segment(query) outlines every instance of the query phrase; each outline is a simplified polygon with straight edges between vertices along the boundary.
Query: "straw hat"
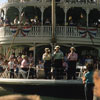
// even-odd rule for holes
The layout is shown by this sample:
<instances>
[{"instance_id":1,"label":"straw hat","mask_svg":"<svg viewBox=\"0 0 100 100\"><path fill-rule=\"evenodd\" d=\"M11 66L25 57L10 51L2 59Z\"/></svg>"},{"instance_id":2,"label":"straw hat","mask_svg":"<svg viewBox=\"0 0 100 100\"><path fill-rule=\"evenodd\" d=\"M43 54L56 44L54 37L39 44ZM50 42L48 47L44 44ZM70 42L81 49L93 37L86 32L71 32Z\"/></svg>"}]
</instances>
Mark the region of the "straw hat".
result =
<instances>
[{"instance_id":1,"label":"straw hat","mask_svg":"<svg viewBox=\"0 0 100 100\"><path fill-rule=\"evenodd\" d=\"M76 51L77 50L73 47L71 47L70 50L72 50Z\"/></svg>"},{"instance_id":2,"label":"straw hat","mask_svg":"<svg viewBox=\"0 0 100 100\"><path fill-rule=\"evenodd\" d=\"M23 60L25 58L27 58L27 55L22 55Z\"/></svg>"},{"instance_id":3,"label":"straw hat","mask_svg":"<svg viewBox=\"0 0 100 100\"><path fill-rule=\"evenodd\" d=\"M50 49L49 48L45 48L45 51L50 51Z\"/></svg>"},{"instance_id":4,"label":"straw hat","mask_svg":"<svg viewBox=\"0 0 100 100\"><path fill-rule=\"evenodd\" d=\"M35 21L33 20L35 19L31 19L31 22Z\"/></svg>"},{"instance_id":5,"label":"straw hat","mask_svg":"<svg viewBox=\"0 0 100 100\"><path fill-rule=\"evenodd\" d=\"M54 49L59 48L60 50L60 46L58 45L54 47L56 48Z\"/></svg>"}]
</instances>

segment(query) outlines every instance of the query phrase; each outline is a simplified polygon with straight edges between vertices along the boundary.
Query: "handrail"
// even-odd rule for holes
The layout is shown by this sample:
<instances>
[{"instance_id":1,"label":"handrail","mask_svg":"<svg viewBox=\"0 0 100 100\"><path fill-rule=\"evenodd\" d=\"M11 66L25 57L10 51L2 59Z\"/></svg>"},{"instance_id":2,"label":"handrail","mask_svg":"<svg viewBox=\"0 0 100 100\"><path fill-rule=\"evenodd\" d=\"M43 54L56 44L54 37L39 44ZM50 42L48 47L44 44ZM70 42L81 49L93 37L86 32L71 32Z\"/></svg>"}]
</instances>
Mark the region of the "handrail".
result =
<instances>
[{"instance_id":1,"label":"handrail","mask_svg":"<svg viewBox=\"0 0 100 100\"><path fill-rule=\"evenodd\" d=\"M49 37L51 37L52 33L52 27L50 26L22 26L22 30L21 28L19 35L17 37L21 36L34 37L34 36L39 37L46 37L44 36ZM55 34L57 38L58 36L63 37L80 37L83 35L79 33L81 32L79 31L83 31L77 28L79 27L75 26L56 26ZM18 27L14 26L8 26L4 27L1 27L0 30L0 34L1 32L0 37L8 37L13 36L16 31ZM99 35L100 31L100 28L92 27L87 28L91 30L89 30L91 33L91 35L93 30L93 34L95 31L95 37L98 38L100 37L100 33ZM81 27L82 30L82 28L86 29L86 27ZM89 35L88 33L87 35Z\"/></svg>"}]
</instances>

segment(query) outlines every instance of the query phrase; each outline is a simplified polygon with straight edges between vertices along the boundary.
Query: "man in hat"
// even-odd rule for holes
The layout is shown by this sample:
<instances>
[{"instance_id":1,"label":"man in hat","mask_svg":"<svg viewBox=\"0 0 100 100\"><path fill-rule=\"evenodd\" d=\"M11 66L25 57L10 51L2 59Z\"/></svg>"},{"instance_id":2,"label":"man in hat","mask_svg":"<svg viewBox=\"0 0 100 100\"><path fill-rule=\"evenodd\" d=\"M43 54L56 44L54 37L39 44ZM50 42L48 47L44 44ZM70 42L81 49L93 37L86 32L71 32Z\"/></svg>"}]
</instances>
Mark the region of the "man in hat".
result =
<instances>
[{"instance_id":1,"label":"man in hat","mask_svg":"<svg viewBox=\"0 0 100 100\"><path fill-rule=\"evenodd\" d=\"M49 48L45 48L45 52L42 57L44 61L44 65L45 77L46 79L50 79L51 77L50 73L51 69L51 56L50 49Z\"/></svg>"},{"instance_id":2,"label":"man in hat","mask_svg":"<svg viewBox=\"0 0 100 100\"><path fill-rule=\"evenodd\" d=\"M64 55L62 51L60 50L60 46L57 45L55 48L55 50L53 54L54 66L53 65L54 69L54 75L55 79L62 79L63 77L63 71L62 67L63 69L62 65L64 57Z\"/></svg>"},{"instance_id":3,"label":"man in hat","mask_svg":"<svg viewBox=\"0 0 100 100\"><path fill-rule=\"evenodd\" d=\"M78 57L77 53L74 52L76 51L74 47L71 47L70 49L70 53L68 53L68 58L67 56L68 62L68 72L67 74L68 76L67 75L68 79L76 79L76 64Z\"/></svg>"}]
</instances>

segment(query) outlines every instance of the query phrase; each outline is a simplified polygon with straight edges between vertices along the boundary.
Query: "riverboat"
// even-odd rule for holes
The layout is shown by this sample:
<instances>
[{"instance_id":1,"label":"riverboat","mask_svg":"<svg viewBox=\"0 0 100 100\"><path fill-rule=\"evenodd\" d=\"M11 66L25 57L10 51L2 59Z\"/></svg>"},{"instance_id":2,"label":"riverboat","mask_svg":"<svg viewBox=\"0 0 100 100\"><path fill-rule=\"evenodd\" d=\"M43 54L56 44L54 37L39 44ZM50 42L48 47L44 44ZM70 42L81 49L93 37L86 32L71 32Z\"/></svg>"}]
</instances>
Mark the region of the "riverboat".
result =
<instances>
[{"instance_id":1,"label":"riverboat","mask_svg":"<svg viewBox=\"0 0 100 100\"><path fill-rule=\"evenodd\" d=\"M33 53L34 57L34 62L37 62L41 57L44 51L44 48L47 47L51 49L52 52L53 50L55 45L60 45L61 49L64 53L69 52L69 47L74 46L80 58L87 55L91 55L93 57L100 57L100 1L98 0L55 0L55 8L54 15L55 13L54 19L53 19L52 12L52 1L50 0L8 0L8 1L0 6L0 53L4 54L6 57L7 53L15 53L16 55L21 52L24 52L28 54ZM67 89L70 90L73 86L73 90L79 89L78 93L80 93L83 100L84 96L83 89L83 85L81 80L51 80L23 79L0 79L0 85L4 87L11 87L16 90L25 90L26 86L30 86L28 87L30 88L25 91L29 90L34 89L34 93L42 94L43 95L47 93L47 94L55 96L57 91L58 95L56 96L61 96L62 90L66 88L66 92L62 95L63 97L67 97L65 93L69 94L68 96L71 94L75 95L73 97L75 98L76 94L74 90L73 94L72 91L67 92ZM42 90L46 90L43 94ZM17 87L19 87L25 88L23 89ZM52 24L55 26L53 27L52 28ZM55 22L53 24L52 20ZM9 50L10 48L10 52L8 52ZM49 91L47 90L52 89ZM79 97L79 95L76 96Z\"/></svg>"},{"instance_id":2,"label":"riverboat","mask_svg":"<svg viewBox=\"0 0 100 100\"><path fill-rule=\"evenodd\" d=\"M69 52L69 47L74 46L79 56L79 58L86 55L90 55L94 57L100 56L100 5L100 1L98 0L55 0L55 23L54 32L52 35L52 5L51 0L8 0L8 1L0 6L1 13L0 34L0 52L6 55L11 44L12 44L11 51L10 49L10 54L13 52L17 53L25 51L28 55L30 52L34 54L34 58L35 62L39 59L40 59L44 51L45 46L46 47L50 47L51 51L53 50L55 45L60 45L61 49L64 53ZM17 34L18 33L15 39L13 39L15 35L14 35L18 30Z\"/></svg>"}]
</instances>

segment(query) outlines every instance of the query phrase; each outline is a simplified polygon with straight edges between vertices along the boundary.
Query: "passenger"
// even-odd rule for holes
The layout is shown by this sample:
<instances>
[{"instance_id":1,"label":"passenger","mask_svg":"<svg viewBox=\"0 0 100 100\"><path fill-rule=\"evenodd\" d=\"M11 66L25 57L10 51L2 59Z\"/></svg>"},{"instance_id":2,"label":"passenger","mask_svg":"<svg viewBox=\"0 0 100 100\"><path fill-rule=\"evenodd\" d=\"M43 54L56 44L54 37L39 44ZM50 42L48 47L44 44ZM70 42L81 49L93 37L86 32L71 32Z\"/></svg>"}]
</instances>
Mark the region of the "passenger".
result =
<instances>
[{"instance_id":1,"label":"passenger","mask_svg":"<svg viewBox=\"0 0 100 100\"><path fill-rule=\"evenodd\" d=\"M26 74L23 76L27 77L28 69L29 71L29 66L28 57L25 55L23 55L23 59L21 63L21 68Z\"/></svg>"},{"instance_id":2,"label":"passenger","mask_svg":"<svg viewBox=\"0 0 100 100\"><path fill-rule=\"evenodd\" d=\"M4 55L0 54L0 66L3 62L3 56Z\"/></svg>"},{"instance_id":3,"label":"passenger","mask_svg":"<svg viewBox=\"0 0 100 100\"><path fill-rule=\"evenodd\" d=\"M3 68L4 71L7 67L8 69L8 61L6 60L5 59L1 65Z\"/></svg>"},{"instance_id":4,"label":"passenger","mask_svg":"<svg viewBox=\"0 0 100 100\"><path fill-rule=\"evenodd\" d=\"M76 63L78 59L78 56L76 52L75 54L75 48L73 47L70 48L70 53L68 53L68 58L67 56L68 62L68 69L67 76L68 74L67 78L70 79L76 79Z\"/></svg>"},{"instance_id":5,"label":"passenger","mask_svg":"<svg viewBox=\"0 0 100 100\"><path fill-rule=\"evenodd\" d=\"M50 22L48 18L45 20L45 25L50 25Z\"/></svg>"},{"instance_id":6,"label":"passenger","mask_svg":"<svg viewBox=\"0 0 100 100\"><path fill-rule=\"evenodd\" d=\"M92 64L93 64L93 60L91 56L87 56L85 60L86 65L87 63Z\"/></svg>"},{"instance_id":7,"label":"passenger","mask_svg":"<svg viewBox=\"0 0 100 100\"><path fill-rule=\"evenodd\" d=\"M83 83L85 87L85 100L93 100L93 86L94 88L93 79L93 75L94 71L93 68L93 64L86 64L86 68L87 70L83 77L82 76Z\"/></svg>"},{"instance_id":8,"label":"passenger","mask_svg":"<svg viewBox=\"0 0 100 100\"><path fill-rule=\"evenodd\" d=\"M8 62L9 61L5 60L0 64L0 74L4 72L8 67Z\"/></svg>"},{"instance_id":9,"label":"passenger","mask_svg":"<svg viewBox=\"0 0 100 100\"><path fill-rule=\"evenodd\" d=\"M21 66L19 66L17 58L14 58L14 73L16 73L16 77L18 77L19 67Z\"/></svg>"},{"instance_id":10,"label":"passenger","mask_svg":"<svg viewBox=\"0 0 100 100\"><path fill-rule=\"evenodd\" d=\"M28 58L29 63L34 62L34 59L32 54L31 52Z\"/></svg>"},{"instance_id":11,"label":"passenger","mask_svg":"<svg viewBox=\"0 0 100 100\"><path fill-rule=\"evenodd\" d=\"M36 71L34 61L32 60L29 64L30 71L29 72L29 76L27 77L30 77L30 75L32 79L33 78L36 76Z\"/></svg>"},{"instance_id":12,"label":"passenger","mask_svg":"<svg viewBox=\"0 0 100 100\"><path fill-rule=\"evenodd\" d=\"M0 27L2 27L4 23L0 17Z\"/></svg>"},{"instance_id":13,"label":"passenger","mask_svg":"<svg viewBox=\"0 0 100 100\"><path fill-rule=\"evenodd\" d=\"M25 71L27 71L29 67L28 57L25 55L23 55L23 59L21 63L21 68Z\"/></svg>"},{"instance_id":14,"label":"passenger","mask_svg":"<svg viewBox=\"0 0 100 100\"><path fill-rule=\"evenodd\" d=\"M30 20L26 18L24 25L27 25L25 26L30 25L29 21Z\"/></svg>"},{"instance_id":15,"label":"passenger","mask_svg":"<svg viewBox=\"0 0 100 100\"><path fill-rule=\"evenodd\" d=\"M31 25L34 25L34 19L30 19L31 23Z\"/></svg>"},{"instance_id":16,"label":"passenger","mask_svg":"<svg viewBox=\"0 0 100 100\"><path fill-rule=\"evenodd\" d=\"M67 71L68 69L68 59L67 58L68 54L66 53L64 57L64 59L63 66L64 66Z\"/></svg>"},{"instance_id":17,"label":"passenger","mask_svg":"<svg viewBox=\"0 0 100 100\"><path fill-rule=\"evenodd\" d=\"M68 65L68 59L67 58L68 54L66 53L64 57L63 66L64 70L64 74L63 74L65 77L66 79L67 77Z\"/></svg>"},{"instance_id":18,"label":"passenger","mask_svg":"<svg viewBox=\"0 0 100 100\"><path fill-rule=\"evenodd\" d=\"M43 57L44 65L45 77L45 79L51 79L51 56L50 49L49 48L45 48L45 54L44 52L42 59Z\"/></svg>"},{"instance_id":19,"label":"passenger","mask_svg":"<svg viewBox=\"0 0 100 100\"><path fill-rule=\"evenodd\" d=\"M7 17L4 22L4 26L10 26L11 24L10 25L10 21Z\"/></svg>"},{"instance_id":20,"label":"passenger","mask_svg":"<svg viewBox=\"0 0 100 100\"><path fill-rule=\"evenodd\" d=\"M60 46L57 45L55 48L55 50L52 56L53 56L54 66L53 64L54 70L54 75L55 79L62 79L63 77L63 64L62 66L63 62L64 56L62 51L60 50Z\"/></svg>"},{"instance_id":21,"label":"passenger","mask_svg":"<svg viewBox=\"0 0 100 100\"><path fill-rule=\"evenodd\" d=\"M44 68L44 64L40 59L37 66L39 69L43 69Z\"/></svg>"},{"instance_id":22,"label":"passenger","mask_svg":"<svg viewBox=\"0 0 100 100\"><path fill-rule=\"evenodd\" d=\"M40 59L37 66L36 64L36 77L39 78L44 78L45 77L44 72L44 64Z\"/></svg>"},{"instance_id":23,"label":"passenger","mask_svg":"<svg viewBox=\"0 0 100 100\"><path fill-rule=\"evenodd\" d=\"M94 83L94 95L93 100L100 100L100 70L96 70L94 73L93 77Z\"/></svg>"},{"instance_id":24,"label":"passenger","mask_svg":"<svg viewBox=\"0 0 100 100\"><path fill-rule=\"evenodd\" d=\"M9 59L8 65L8 69L10 72L10 78L14 78L14 59L15 58L11 57Z\"/></svg>"},{"instance_id":25,"label":"passenger","mask_svg":"<svg viewBox=\"0 0 100 100\"><path fill-rule=\"evenodd\" d=\"M15 53L12 53L10 56L10 57L15 58L16 58Z\"/></svg>"},{"instance_id":26,"label":"passenger","mask_svg":"<svg viewBox=\"0 0 100 100\"><path fill-rule=\"evenodd\" d=\"M22 55L23 54L19 53L17 58L19 66L20 64L21 66L21 63L23 59L22 60Z\"/></svg>"}]
</instances>

